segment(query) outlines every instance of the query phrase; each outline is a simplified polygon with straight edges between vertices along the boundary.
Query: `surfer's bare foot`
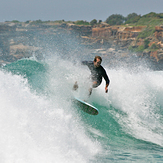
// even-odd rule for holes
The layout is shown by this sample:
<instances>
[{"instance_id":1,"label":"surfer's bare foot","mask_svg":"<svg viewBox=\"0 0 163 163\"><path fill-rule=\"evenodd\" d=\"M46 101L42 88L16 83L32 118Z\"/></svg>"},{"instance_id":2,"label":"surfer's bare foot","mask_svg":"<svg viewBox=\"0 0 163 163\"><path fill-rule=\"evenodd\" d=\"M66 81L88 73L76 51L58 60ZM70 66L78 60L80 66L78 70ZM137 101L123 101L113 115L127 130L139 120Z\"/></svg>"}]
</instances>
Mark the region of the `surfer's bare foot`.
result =
<instances>
[{"instance_id":1,"label":"surfer's bare foot","mask_svg":"<svg viewBox=\"0 0 163 163\"><path fill-rule=\"evenodd\" d=\"M90 88L89 91L89 97L92 93L92 88Z\"/></svg>"},{"instance_id":2,"label":"surfer's bare foot","mask_svg":"<svg viewBox=\"0 0 163 163\"><path fill-rule=\"evenodd\" d=\"M77 81L76 81L73 87L73 90L77 90L78 88L78 86Z\"/></svg>"}]
</instances>

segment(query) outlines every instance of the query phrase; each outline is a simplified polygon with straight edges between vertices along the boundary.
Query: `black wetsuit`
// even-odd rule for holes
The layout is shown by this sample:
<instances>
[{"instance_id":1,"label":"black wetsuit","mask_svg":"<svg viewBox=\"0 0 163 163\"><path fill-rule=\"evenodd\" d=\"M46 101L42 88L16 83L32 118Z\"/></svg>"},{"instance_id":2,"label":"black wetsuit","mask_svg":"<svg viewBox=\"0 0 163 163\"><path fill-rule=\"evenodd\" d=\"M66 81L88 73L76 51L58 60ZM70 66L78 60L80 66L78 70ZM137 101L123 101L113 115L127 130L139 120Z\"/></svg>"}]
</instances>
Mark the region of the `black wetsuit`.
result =
<instances>
[{"instance_id":1,"label":"black wetsuit","mask_svg":"<svg viewBox=\"0 0 163 163\"><path fill-rule=\"evenodd\" d=\"M105 80L107 85L108 84L109 86L110 81L104 68L100 65L99 67L95 67L94 64L94 62L92 61L82 61L83 66L84 65L87 65L91 72L91 77L92 81L96 81L97 83L98 84L93 86L96 87L97 87L101 84L102 80L102 76Z\"/></svg>"}]
</instances>

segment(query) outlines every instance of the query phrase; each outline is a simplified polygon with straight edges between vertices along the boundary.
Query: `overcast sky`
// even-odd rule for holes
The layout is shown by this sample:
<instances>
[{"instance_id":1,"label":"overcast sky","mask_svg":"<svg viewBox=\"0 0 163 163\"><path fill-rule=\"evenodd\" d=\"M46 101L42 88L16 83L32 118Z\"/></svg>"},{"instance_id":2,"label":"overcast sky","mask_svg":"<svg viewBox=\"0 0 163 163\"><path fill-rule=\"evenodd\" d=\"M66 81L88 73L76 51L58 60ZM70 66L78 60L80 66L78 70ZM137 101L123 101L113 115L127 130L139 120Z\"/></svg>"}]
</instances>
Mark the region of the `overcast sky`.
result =
<instances>
[{"instance_id":1,"label":"overcast sky","mask_svg":"<svg viewBox=\"0 0 163 163\"><path fill-rule=\"evenodd\" d=\"M144 15L151 12L162 13L163 13L163 0L0 0L0 22L15 20L21 21L34 20L39 20L37 19L46 20L63 20L67 21L72 20L70 21L83 20L90 21L94 19L105 21L110 15L115 14L120 14L124 16L126 16L129 14L134 12L141 15Z\"/></svg>"}]
</instances>

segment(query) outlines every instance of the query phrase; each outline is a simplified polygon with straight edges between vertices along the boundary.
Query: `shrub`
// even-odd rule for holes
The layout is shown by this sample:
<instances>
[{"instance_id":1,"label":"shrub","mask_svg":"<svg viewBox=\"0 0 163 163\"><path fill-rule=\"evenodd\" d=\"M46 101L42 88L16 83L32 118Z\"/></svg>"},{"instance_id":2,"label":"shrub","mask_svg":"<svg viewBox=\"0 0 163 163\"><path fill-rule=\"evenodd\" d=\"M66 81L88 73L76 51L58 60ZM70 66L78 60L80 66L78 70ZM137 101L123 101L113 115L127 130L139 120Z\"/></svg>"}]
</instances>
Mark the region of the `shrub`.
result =
<instances>
[{"instance_id":1,"label":"shrub","mask_svg":"<svg viewBox=\"0 0 163 163\"><path fill-rule=\"evenodd\" d=\"M77 25L89 25L89 22L81 20L79 20L74 23Z\"/></svg>"},{"instance_id":2,"label":"shrub","mask_svg":"<svg viewBox=\"0 0 163 163\"><path fill-rule=\"evenodd\" d=\"M111 25L120 25L124 23L125 19L126 18L119 14L113 14L106 19L106 23L110 24Z\"/></svg>"},{"instance_id":3,"label":"shrub","mask_svg":"<svg viewBox=\"0 0 163 163\"><path fill-rule=\"evenodd\" d=\"M159 18L163 18L163 13L161 13L159 14L158 15Z\"/></svg>"},{"instance_id":4,"label":"shrub","mask_svg":"<svg viewBox=\"0 0 163 163\"><path fill-rule=\"evenodd\" d=\"M102 23L102 20L99 20L98 22L99 24Z\"/></svg>"},{"instance_id":5,"label":"shrub","mask_svg":"<svg viewBox=\"0 0 163 163\"><path fill-rule=\"evenodd\" d=\"M96 24L97 24L97 20L95 19L93 19L90 23L92 26Z\"/></svg>"},{"instance_id":6,"label":"shrub","mask_svg":"<svg viewBox=\"0 0 163 163\"><path fill-rule=\"evenodd\" d=\"M141 17L150 18L148 17L152 18L151 17L155 18L153 17L158 17L158 13L157 15L155 12L151 12Z\"/></svg>"},{"instance_id":7,"label":"shrub","mask_svg":"<svg viewBox=\"0 0 163 163\"><path fill-rule=\"evenodd\" d=\"M142 16L135 14L137 13L131 13L133 14L129 14L125 19L126 23L125 21L125 24L134 23L138 22L138 21L141 17Z\"/></svg>"}]
</instances>

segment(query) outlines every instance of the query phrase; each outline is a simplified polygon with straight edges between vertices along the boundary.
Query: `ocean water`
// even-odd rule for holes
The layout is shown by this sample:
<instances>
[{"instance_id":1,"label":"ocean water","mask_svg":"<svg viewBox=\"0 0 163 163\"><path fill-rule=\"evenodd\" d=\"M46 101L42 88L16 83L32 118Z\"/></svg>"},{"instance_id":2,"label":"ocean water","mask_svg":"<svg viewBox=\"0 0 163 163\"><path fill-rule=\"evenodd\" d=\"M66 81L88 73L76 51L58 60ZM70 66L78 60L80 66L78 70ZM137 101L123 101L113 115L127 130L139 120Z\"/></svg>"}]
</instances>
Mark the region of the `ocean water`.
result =
<instances>
[{"instance_id":1,"label":"ocean water","mask_svg":"<svg viewBox=\"0 0 163 163\"><path fill-rule=\"evenodd\" d=\"M127 68L111 69L104 65L111 81L107 95L104 91L105 81L99 87L93 90L92 96L88 99L88 92L89 84L88 77L90 73L87 67L83 66L78 63L74 63L57 55L48 57L42 61L38 61L34 58L26 59L22 59L4 66L0 70L0 114L0 162L5 163L75 163L79 162L82 163L135 162L155 162L163 162L163 71L154 71L147 69L143 69L140 71L133 71ZM97 116L90 115L84 112L73 103L74 96L84 99L98 108L99 112ZM79 87L78 91L73 91L72 88L75 81L78 81Z\"/></svg>"}]
</instances>

